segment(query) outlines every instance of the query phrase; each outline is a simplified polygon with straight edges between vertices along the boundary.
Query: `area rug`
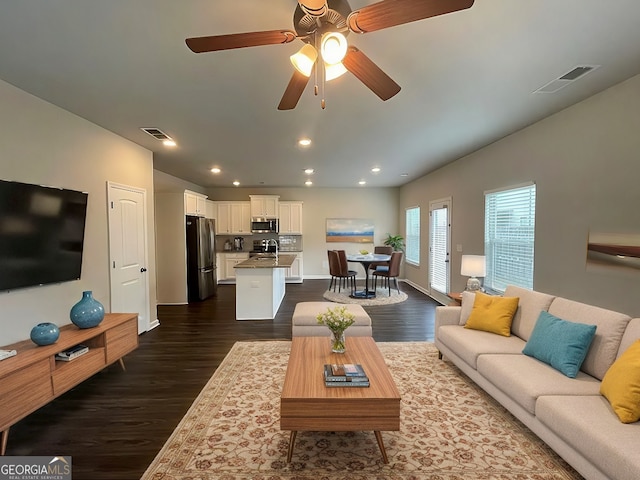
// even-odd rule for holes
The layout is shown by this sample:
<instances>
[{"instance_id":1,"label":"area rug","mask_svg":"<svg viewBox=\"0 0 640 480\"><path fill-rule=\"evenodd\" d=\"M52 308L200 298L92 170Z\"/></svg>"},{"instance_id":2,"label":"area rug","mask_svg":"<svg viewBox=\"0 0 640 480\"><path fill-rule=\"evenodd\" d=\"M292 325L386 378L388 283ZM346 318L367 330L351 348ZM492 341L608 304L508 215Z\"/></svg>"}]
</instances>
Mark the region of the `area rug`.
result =
<instances>
[{"instance_id":1,"label":"area rug","mask_svg":"<svg viewBox=\"0 0 640 480\"><path fill-rule=\"evenodd\" d=\"M329 290L324 292L323 297L327 300L338 303L342 303L359 304L364 306L383 305L388 305L403 302L409 298L407 294L403 292L398 293L398 291L393 289L391 291L391 295L389 295L389 290L386 288L376 288L376 298L365 299L351 298L348 293L348 291L336 292Z\"/></svg>"},{"instance_id":2,"label":"area rug","mask_svg":"<svg viewBox=\"0 0 640 480\"><path fill-rule=\"evenodd\" d=\"M383 463L373 432L298 432L291 464L286 462L289 433L279 429L279 400L290 349L290 342L237 342L236 343L143 476L141 480L326 480L333 479L356 480L486 480L491 479L512 480L576 480L582 478L539 439L451 364L438 359L434 344L424 342L378 343L401 393L401 431L382 433L390 464Z\"/></svg>"}]
</instances>

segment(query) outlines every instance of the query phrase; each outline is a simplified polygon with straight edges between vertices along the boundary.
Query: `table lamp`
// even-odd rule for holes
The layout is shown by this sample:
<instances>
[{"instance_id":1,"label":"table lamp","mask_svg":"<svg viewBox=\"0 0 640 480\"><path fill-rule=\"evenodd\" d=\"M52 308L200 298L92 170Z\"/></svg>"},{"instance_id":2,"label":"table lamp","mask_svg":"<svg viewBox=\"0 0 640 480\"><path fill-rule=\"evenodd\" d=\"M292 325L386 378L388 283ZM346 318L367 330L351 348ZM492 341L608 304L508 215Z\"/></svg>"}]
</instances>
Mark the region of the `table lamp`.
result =
<instances>
[{"instance_id":1,"label":"table lamp","mask_svg":"<svg viewBox=\"0 0 640 480\"><path fill-rule=\"evenodd\" d=\"M477 291L481 289L481 284L477 277L486 277L486 257L481 255L462 255L461 266L461 275L470 277L467 282L466 290L471 291Z\"/></svg>"}]
</instances>

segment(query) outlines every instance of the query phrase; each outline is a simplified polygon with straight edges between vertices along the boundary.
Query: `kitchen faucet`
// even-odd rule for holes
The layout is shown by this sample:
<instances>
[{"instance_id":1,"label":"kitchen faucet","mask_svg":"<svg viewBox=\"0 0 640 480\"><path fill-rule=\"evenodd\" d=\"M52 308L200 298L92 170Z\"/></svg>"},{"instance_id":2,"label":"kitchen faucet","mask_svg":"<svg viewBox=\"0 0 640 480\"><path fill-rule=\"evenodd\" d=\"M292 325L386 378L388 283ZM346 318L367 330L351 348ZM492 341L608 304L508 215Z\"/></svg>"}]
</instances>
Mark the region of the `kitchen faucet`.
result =
<instances>
[{"instance_id":1,"label":"kitchen faucet","mask_svg":"<svg viewBox=\"0 0 640 480\"><path fill-rule=\"evenodd\" d=\"M275 247L275 256L278 257L278 243L276 240L272 238L273 239L268 239L266 246L266 251L270 250L269 249L269 247L272 243Z\"/></svg>"}]
</instances>

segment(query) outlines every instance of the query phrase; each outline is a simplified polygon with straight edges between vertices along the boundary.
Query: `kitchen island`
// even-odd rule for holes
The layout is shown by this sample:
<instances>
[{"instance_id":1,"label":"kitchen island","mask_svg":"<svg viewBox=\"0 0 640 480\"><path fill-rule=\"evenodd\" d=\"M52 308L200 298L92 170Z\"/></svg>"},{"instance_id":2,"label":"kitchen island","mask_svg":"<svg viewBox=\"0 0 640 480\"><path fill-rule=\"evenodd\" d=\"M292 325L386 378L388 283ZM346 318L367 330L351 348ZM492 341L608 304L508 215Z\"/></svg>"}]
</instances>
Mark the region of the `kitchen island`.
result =
<instances>
[{"instance_id":1,"label":"kitchen island","mask_svg":"<svg viewBox=\"0 0 640 480\"><path fill-rule=\"evenodd\" d=\"M296 255L281 254L277 255L261 255L252 257L248 260L235 264L236 284L236 320L253 320L274 319L285 294L285 275L286 269L291 267L296 258Z\"/></svg>"}]
</instances>

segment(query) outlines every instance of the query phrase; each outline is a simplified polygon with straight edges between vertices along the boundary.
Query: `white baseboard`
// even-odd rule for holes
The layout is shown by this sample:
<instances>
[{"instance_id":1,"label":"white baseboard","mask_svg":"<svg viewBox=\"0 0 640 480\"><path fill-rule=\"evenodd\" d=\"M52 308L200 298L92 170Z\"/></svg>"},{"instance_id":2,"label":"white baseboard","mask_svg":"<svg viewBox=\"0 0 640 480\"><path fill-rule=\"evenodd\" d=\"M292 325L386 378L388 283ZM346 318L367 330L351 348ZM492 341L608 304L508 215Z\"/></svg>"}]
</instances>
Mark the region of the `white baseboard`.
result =
<instances>
[{"instance_id":1,"label":"white baseboard","mask_svg":"<svg viewBox=\"0 0 640 480\"><path fill-rule=\"evenodd\" d=\"M155 319L154 321L150 323L149 328L148 327L147 331L150 331L160 326L160 323L158 319Z\"/></svg>"}]
</instances>

